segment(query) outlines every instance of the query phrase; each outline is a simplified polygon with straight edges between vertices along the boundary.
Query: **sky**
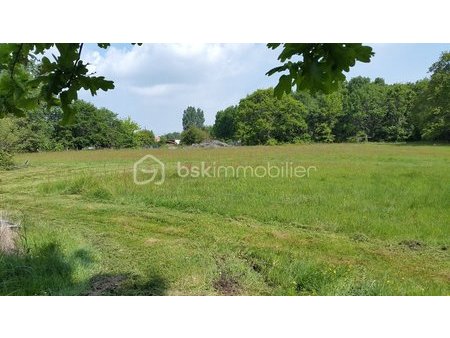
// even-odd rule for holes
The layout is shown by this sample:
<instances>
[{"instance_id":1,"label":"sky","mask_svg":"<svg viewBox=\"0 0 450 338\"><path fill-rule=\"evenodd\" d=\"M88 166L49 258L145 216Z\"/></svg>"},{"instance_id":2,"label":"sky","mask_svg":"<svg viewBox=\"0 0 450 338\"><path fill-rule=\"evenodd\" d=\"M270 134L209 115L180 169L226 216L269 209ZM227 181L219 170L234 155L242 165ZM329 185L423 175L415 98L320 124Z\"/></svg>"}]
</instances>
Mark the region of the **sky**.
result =
<instances>
[{"instance_id":1,"label":"sky","mask_svg":"<svg viewBox=\"0 0 450 338\"><path fill-rule=\"evenodd\" d=\"M280 65L277 59L280 50L270 50L263 44L245 44L144 44L140 46L134 46L130 44L114 44L106 50L99 49L96 45L87 44L83 50L83 58L90 63L90 70L115 82L116 89L106 92L100 91L93 97L87 92L81 93L80 98L93 103L99 107L105 107L118 114L121 119L129 116L143 128L152 130L158 135L182 130L182 112L189 106L200 108L205 112L205 125L213 125L217 111L222 110L229 106L238 104L239 100L258 89L276 86L279 75L269 77L264 74L272 68ZM347 79L357 76L366 76L371 78L382 77L387 83L406 82L413 82L428 76L427 72L430 65L438 59L442 51L450 49L450 44L367 44L373 47L375 54L370 63L357 63L347 75Z\"/></svg>"}]
</instances>

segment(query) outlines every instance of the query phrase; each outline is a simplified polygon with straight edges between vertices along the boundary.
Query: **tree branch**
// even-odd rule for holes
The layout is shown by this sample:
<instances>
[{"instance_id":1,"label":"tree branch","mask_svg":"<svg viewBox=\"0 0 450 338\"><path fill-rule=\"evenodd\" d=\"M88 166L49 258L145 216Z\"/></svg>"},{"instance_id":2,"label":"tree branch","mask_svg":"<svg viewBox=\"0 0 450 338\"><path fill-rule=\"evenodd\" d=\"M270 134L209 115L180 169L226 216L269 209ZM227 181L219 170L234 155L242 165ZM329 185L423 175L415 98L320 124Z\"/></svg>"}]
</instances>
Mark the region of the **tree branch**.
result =
<instances>
[{"instance_id":1,"label":"tree branch","mask_svg":"<svg viewBox=\"0 0 450 338\"><path fill-rule=\"evenodd\" d=\"M20 55L21 52L24 44L22 42L19 46L18 50L15 55L11 69L10 74L11 79L13 78L15 67L19 59Z\"/></svg>"},{"instance_id":2,"label":"tree branch","mask_svg":"<svg viewBox=\"0 0 450 338\"><path fill-rule=\"evenodd\" d=\"M81 58L81 55L84 43L81 43L79 48L78 57L75 62L74 65L74 67L71 76L66 85L67 88L70 88L71 85L75 75L77 65Z\"/></svg>"}]
</instances>

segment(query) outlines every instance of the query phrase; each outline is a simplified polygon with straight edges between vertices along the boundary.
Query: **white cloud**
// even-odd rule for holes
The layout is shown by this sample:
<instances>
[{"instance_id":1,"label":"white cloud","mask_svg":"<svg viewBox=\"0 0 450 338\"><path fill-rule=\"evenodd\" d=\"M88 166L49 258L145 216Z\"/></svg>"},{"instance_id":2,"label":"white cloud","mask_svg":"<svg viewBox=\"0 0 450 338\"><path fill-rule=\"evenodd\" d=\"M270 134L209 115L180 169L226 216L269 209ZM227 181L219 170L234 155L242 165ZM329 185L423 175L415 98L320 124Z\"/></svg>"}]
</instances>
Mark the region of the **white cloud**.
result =
<instances>
[{"instance_id":1,"label":"white cloud","mask_svg":"<svg viewBox=\"0 0 450 338\"><path fill-rule=\"evenodd\" d=\"M98 105L105 106L123 116L129 115L142 125L159 133L180 130L182 113L187 106L191 105L204 109L207 123L213 123L216 112L238 102L240 98L259 88L264 88L276 83L277 77L265 77L265 72L278 64L276 58L278 52L271 51L261 44L145 44L141 46L134 46L129 45L113 45L105 51L99 49L92 45L86 45L84 58L91 64L90 69L96 73L114 81L116 86L114 91L91 98L87 94L82 97Z\"/></svg>"},{"instance_id":2,"label":"white cloud","mask_svg":"<svg viewBox=\"0 0 450 338\"><path fill-rule=\"evenodd\" d=\"M149 97L155 97L169 94L174 92L174 91L182 89L183 87L182 85L174 84L157 84L159 85L155 85L146 87L139 87L131 86L129 87L130 91L142 96Z\"/></svg>"},{"instance_id":3,"label":"white cloud","mask_svg":"<svg viewBox=\"0 0 450 338\"><path fill-rule=\"evenodd\" d=\"M154 85L164 83L191 83L208 80L215 80L238 75L245 70L245 64L252 60L245 61L245 56L252 46L247 44L145 44L141 46L110 47L102 57L97 50L88 52L85 58L90 63L97 73L110 77L117 80L125 81L131 85Z\"/></svg>"},{"instance_id":4,"label":"white cloud","mask_svg":"<svg viewBox=\"0 0 450 338\"><path fill-rule=\"evenodd\" d=\"M117 89L92 97L86 92L81 97L97 105L106 107L117 113L122 117L130 116L144 127L151 129L160 134L181 129L182 112L189 105L201 108L205 111L206 123L212 124L217 111L238 103L240 99L257 89L273 86L277 83L278 76L266 77L265 73L270 69L279 65L277 58L280 50L270 50L263 44L145 44L141 46L124 45L114 45L105 51L98 48L94 45L86 45L82 57L92 64L90 69L114 81ZM349 77L360 75L374 77L378 76L385 77L387 82L416 80L426 75L427 68L439 55L440 51L448 48L448 44L432 46L390 44L386 45L373 45L377 55L370 64L359 63L350 72ZM405 63L405 55L409 61Z\"/></svg>"}]
</instances>

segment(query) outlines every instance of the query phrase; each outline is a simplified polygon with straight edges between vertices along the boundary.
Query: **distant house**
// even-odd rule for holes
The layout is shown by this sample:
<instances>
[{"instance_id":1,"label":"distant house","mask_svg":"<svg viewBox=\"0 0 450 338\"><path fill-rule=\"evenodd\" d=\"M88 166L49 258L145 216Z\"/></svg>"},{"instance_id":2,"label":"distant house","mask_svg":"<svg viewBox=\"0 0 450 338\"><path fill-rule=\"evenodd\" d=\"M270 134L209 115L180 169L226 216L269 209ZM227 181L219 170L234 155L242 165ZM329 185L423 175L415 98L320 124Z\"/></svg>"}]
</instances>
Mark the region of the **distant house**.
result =
<instances>
[{"instance_id":1,"label":"distant house","mask_svg":"<svg viewBox=\"0 0 450 338\"><path fill-rule=\"evenodd\" d=\"M155 136L155 142L158 142L156 143L160 142L161 137L159 136Z\"/></svg>"},{"instance_id":2,"label":"distant house","mask_svg":"<svg viewBox=\"0 0 450 338\"><path fill-rule=\"evenodd\" d=\"M181 141L180 139L170 139L166 141L166 144L177 145L178 145L182 142Z\"/></svg>"}]
</instances>

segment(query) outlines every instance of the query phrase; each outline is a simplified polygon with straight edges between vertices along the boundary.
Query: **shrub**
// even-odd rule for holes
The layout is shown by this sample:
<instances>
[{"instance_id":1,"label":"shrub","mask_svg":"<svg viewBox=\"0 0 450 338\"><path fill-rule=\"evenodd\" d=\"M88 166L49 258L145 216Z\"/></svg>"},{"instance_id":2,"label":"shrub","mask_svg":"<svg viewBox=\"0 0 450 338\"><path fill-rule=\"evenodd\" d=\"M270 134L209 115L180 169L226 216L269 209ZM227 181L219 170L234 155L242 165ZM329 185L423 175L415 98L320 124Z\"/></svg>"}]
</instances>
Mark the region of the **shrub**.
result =
<instances>
[{"instance_id":1,"label":"shrub","mask_svg":"<svg viewBox=\"0 0 450 338\"><path fill-rule=\"evenodd\" d=\"M273 138L269 138L266 142L266 145L273 146L278 144L278 141L277 140Z\"/></svg>"},{"instance_id":2,"label":"shrub","mask_svg":"<svg viewBox=\"0 0 450 338\"><path fill-rule=\"evenodd\" d=\"M210 138L210 135L205 131L199 128L195 127L189 127L188 129L182 132L181 137L181 141L182 143L187 145L191 145L195 143L200 143Z\"/></svg>"},{"instance_id":3,"label":"shrub","mask_svg":"<svg viewBox=\"0 0 450 338\"><path fill-rule=\"evenodd\" d=\"M14 166L14 162L11 154L8 152L0 149L0 169L7 170L12 169Z\"/></svg>"},{"instance_id":4,"label":"shrub","mask_svg":"<svg viewBox=\"0 0 450 338\"><path fill-rule=\"evenodd\" d=\"M13 152L17 151L17 146L19 139L17 128L14 120L10 118L4 118L0 120L0 169L7 170L13 168L14 164L12 157Z\"/></svg>"},{"instance_id":5,"label":"shrub","mask_svg":"<svg viewBox=\"0 0 450 338\"><path fill-rule=\"evenodd\" d=\"M296 144L308 144L312 142L311 135L306 133L301 136L298 136L293 139L293 143Z\"/></svg>"}]
</instances>

